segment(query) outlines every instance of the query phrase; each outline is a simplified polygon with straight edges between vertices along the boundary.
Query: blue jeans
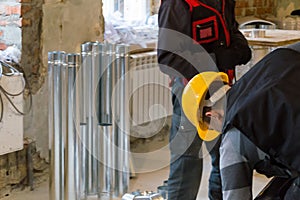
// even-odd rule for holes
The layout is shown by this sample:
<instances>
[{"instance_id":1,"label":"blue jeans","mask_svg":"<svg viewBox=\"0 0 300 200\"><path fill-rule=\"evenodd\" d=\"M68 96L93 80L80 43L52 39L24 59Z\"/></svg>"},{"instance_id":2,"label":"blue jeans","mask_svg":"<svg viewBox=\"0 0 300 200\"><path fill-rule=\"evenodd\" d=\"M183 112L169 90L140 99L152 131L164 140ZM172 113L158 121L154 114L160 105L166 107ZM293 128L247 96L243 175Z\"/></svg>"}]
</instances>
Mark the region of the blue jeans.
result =
<instances>
[{"instance_id":1,"label":"blue jeans","mask_svg":"<svg viewBox=\"0 0 300 200\"><path fill-rule=\"evenodd\" d=\"M194 200L196 199L200 184L202 175L203 163L203 158L200 150L203 142L198 136L196 128L191 124L184 114L181 108L181 99L184 86L180 78L174 80L172 88L172 94L173 112L170 136L170 150L171 154L170 171L168 182L168 200ZM205 144L210 153L212 160L213 169L209 181L209 199L214 200L222 200L221 185L219 167L219 143L217 139L215 141Z\"/></svg>"}]
</instances>

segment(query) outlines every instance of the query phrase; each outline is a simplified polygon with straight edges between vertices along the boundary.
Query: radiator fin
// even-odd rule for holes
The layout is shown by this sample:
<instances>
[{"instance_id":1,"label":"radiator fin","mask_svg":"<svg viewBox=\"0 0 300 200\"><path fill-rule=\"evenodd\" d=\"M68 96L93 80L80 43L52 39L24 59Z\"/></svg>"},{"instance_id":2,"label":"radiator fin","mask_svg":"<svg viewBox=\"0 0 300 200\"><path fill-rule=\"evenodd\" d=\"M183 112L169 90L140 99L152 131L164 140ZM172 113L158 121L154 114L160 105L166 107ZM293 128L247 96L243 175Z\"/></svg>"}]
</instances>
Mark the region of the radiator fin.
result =
<instances>
[{"instance_id":1,"label":"radiator fin","mask_svg":"<svg viewBox=\"0 0 300 200\"><path fill-rule=\"evenodd\" d=\"M140 53L131 55L130 60L131 91L131 117L133 126L143 124L149 122L153 120L157 120L172 115L171 92L169 85L169 77L165 74L160 71L157 63L157 59L156 52L152 51L150 52Z\"/></svg>"}]
</instances>

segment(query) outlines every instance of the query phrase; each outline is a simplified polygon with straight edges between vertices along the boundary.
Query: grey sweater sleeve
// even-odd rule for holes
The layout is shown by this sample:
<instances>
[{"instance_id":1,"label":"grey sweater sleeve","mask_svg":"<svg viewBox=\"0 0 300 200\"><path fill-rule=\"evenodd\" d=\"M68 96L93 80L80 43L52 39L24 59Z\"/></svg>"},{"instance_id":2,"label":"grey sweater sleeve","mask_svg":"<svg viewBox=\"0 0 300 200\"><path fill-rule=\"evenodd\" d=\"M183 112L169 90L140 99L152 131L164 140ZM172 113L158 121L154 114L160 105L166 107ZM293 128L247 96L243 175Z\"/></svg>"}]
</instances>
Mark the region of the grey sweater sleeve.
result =
<instances>
[{"instance_id":1,"label":"grey sweater sleeve","mask_svg":"<svg viewBox=\"0 0 300 200\"><path fill-rule=\"evenodd\" d=\"M253 172L255 164L264 159L264 157L267 155L259 149L245 136L241 132L234 128L226 133L222 139L220 150L220 166L222 185L223 200L252 200L252 184Z\"/></svg>"}]
</instances>

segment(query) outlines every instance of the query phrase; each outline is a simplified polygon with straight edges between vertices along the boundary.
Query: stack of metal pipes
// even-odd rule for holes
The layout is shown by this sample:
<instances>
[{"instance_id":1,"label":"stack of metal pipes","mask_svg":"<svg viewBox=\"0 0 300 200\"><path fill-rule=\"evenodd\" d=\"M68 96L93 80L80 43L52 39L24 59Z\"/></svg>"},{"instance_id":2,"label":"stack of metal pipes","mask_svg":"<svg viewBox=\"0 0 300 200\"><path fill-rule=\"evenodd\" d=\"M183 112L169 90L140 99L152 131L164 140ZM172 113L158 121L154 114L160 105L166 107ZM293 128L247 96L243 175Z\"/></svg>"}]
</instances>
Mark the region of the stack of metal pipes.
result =
<instances>
[{"instance_id":1,"label":"stack of metal pipes","mask_svg":"<svg viewBox=\"0 0 300 200\"><path fill-rule=\"evenodd\" d=\"M94 42L88 42L81 44L81 53L68 53L61 51L48 52L49 127L50 175L50 200L78 200L97 199L102 200L118 198L128 191L130 170L129 165L129 133L128 90L129 86L128 82L129 50L128 45Z\"/></svg>"}]
</instances>

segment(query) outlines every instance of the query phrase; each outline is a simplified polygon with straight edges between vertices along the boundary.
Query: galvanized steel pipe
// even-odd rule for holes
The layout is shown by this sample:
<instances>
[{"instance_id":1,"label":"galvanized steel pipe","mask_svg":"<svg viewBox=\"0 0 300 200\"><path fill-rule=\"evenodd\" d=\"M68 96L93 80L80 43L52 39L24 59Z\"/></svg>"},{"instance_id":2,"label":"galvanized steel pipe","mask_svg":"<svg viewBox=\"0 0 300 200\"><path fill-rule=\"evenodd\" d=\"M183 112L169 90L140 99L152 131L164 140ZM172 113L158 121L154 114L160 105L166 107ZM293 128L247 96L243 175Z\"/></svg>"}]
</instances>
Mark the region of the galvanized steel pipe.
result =
<instances>
[{"instance_id":1,"label":"galvanized steel pipe","mask_svg":"<svg viewBox=\"0 0 300 200\"><path fill-rule=\"evenodd\" d=\"M127 73L129 65L129 47L125 45L117 45L116 48L115 72L114 95L113 103L114 113L114 125L115 127L114 132L115 162L115 179L114 196L119 196L127 192L129 184L129 174L130 176L129 167L129 151L130 153L129 144L129 136L127 135L129 132L129 117L126 111L126 102L128 102L128 90L129 86L128 82L129 78Z\"/></svg>"},{"instance_id":2,"label":"galvanized steel pipe","mask_svg":"<svg viewBox=\"0 0 300 200\"><path fill-rule=\"evenodd\" d=\"M83 82L83 89L82 91L84 98L83 100L86 114L85 118L86 122L86 133L85 137L86 159L86 173L87 171L86 178L86 191L87 195L97 195L98 182L98 177L97 172L94 168L96 162L93 154L95 151L95 146L93 145L95 132L93 130L94 125L93 124L94 120L93 119L94 99L93 80L92 53L93 42L88 42L81 45L82 64Z\"/></svg>"},{"instance_id":3,"label":"galvanized steel pipe","mask_svg":"<svg viewBox=\"0 0 300 200\"><path fill-rule=\"evenodd\" d=\"M48 62L49 92L49 123L51 162L51 175L50 180L51 200L81 200L96 196L99 199L110 199L118 197L127 192L129 183L129 135L129 114L126 109L128 98L129 87L127 74L129 63L129 48L125 45L117 45L108 43L88 42L81 45L81 61L79 54L67 54L67 65L66 61L66 54L62 52L49 52Z\"/></svg>"},{"instance_id":4,"label":"galvanized steel pipe","mask_svg":"<svg viewBox=\"0 0 300 200\"><path fill-rule=\"evenodd\" d=\"M67 105L67 123L66 121L67 127L66 141L65 154L65 200L74 200L79 199L80 196L79 168L79 164L80 159L79 152L80 143L79 130L79 121L78 98L78 90L76 82L76 75L80 65L80 54L67 54L67 98L66 97Z\"/></svg>"},{"instance_id":5,"label":"galvanized steel pipe","mask_svg":"<svg viewBox=\"0 0 300 200\"><path fill-rule=\"evenodd\" d=\"M64 138L63 136L64 132L62 123L64 122L62 108L62 100L61 96L62 92L61 68L65 65L65 52L48 52L48 68L49 100L49 142L50 164L50 200L60 200L64 199Z\"/></svg>"}]
</instances>

